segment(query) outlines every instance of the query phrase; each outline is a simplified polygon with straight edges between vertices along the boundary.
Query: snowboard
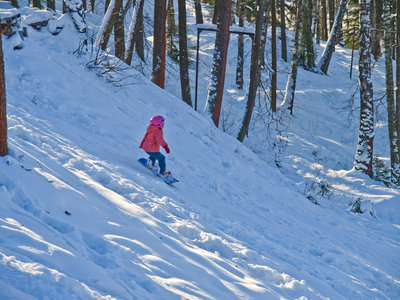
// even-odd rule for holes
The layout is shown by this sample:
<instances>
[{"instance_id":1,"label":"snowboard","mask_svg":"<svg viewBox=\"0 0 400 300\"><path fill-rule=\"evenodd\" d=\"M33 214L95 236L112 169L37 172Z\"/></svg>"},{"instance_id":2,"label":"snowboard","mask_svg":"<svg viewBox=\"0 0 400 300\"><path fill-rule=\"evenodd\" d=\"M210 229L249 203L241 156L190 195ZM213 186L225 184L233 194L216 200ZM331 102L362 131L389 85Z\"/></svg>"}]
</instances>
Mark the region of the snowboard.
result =
<instances>
[{"instance_id":1,"label":"snowboard","mask_svg":"<svg viewBox=\"0 0 400 300\"><path fill-rule=\"evenodd\" d=\"M179 180L173 177L171 178L162 178L162 179L166 184L171 185L177 182L179 182ZM144 166L147 170L151 171L153 170L148 169L147 166L147 159L145 158L141 158L137 160L139 161L139 163ZM154 175L158 176L157 174Z\"/></svg>"}]
</instances>

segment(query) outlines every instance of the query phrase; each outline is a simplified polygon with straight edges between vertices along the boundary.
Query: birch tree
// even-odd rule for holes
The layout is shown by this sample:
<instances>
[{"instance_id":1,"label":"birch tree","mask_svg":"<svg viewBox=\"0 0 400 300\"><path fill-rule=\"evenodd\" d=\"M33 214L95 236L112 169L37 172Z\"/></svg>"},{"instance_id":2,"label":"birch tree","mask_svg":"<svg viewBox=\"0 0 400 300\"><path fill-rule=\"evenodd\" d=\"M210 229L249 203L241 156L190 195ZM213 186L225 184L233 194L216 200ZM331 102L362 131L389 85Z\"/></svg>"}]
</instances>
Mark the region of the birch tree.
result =
<instances>
[{"instance_id":1,"label":"birch tree","mask_svg":"<svg viewBox=\"0 0 400 300\"><path fill-rule=\"evenodd\" d=\"M189 64L188 57L187 42L186 5L185 0L178 0L179 28L179 54L180 74L181 88L182 100L189 105L192 106L189 77L189 70L188 72Z\"/></svg>"},{"instance_id":2,"label":"birch tree","mask_svg":"<svg viewBox=\"0 0 400 300\"><path fill-rule=\"evenodd\" d=\"M360 35L359 58L359 77L360 99L361 103L360 108L360 122L357 148L355 158L355 169L361 171L371 177L372 177L373 146L374 138L374 115L373 88L371 78L371 60L370 17L370 0L359 0L360 10Z\"/></svg>"},{"instance_id":3,"label":"birch tree","mask_svg":"<svg viewBox=\"0 0 400 300\"><path fill-rule=\"evenodd\" d=\"M7 141L7 124L6 103L5 80L4 69L4 59L2 47L2 31L0 26L0 156L4 156L8 154Z\"/></svg>"},{"instance_id":4,"label":"birch tree","mask_svg":"<svg viewBox=\"0 0 400 300\"><path fill-rule=\"evenodd\" d=\"M338 10L336 14L336 17L325 48L321 57L317 65L317 68L323 72L325 74L327 74L330 62L336 42L338 33L342 23L346 7L347 4L349 0L341 0Z\"/></svg>"},{"instance_id":5,"label":"birch tree","mask_svg":"<svg viewBox=\"0 0 400 300\"><path fill-rule=\"evenodd\" d=\"M219 119L222 103L223 92L225 79L228 46L230 37L229 30L231 15L231 9L232 1L228 0L218 0L218 4L217 7L221 9L218 13L217 32L215 46L213 56L213 62L211 74L211 78L208 90L208 94L206 104L209 110L212 115L212 119L217 128L219 124Z\"/></svg>"},{"instance_id":6,"label":"birch tree","mask_svg":"<svg viewBox=\"0 0 400 300\"><path fill-rule=\"evenodd\" d=\"M287 83L286 88L284 99L281 107L285 108L289 110L292 115L293 111L294 99L295 93L297 76L298 62L298 54L301 34L302 28L302 20L303 4L302 0L298 0L297 5L297 10L296 14L297 24L295 31L295 36L294 36L292 52L290 69Z\"/></svg>"},{"instance_id":7,"label":"birch tree","mask_svg":"<svg viewBox=\"0 0 400 300\"><path fill-rule=\"evenodd\" d=\"M257 0L257 6L258 8L256 20L255 35L253 39L252 48L251 58L250 75L249 90L247 98L246 110L245 113L240 131L239 131L237 139L242 143L248 131L255 102L256 98L258 85L259 85L261 68L260 67L261 55L265 55L262 49L262 40L261 42L263 25L264 13L266 13L266 8L269 4L269 0Z\"/></svg>"},{"instance_id":8,"label":"birch tree","mask_svg":"<svg viewBox=\"0 0 400 300\"><path fill-rule=\"evenodd\" d=\"M391 16L391 0L384 0L384 48L385 58L386 80L386 88L387 108L388 118L389 140L390 150L391 172L391 182L397 185L400 185L400 161L398 143L398 139L396 127L396 113L394 93L393 73L392 54L392 39Z\"/></svg>"}]
</instances>

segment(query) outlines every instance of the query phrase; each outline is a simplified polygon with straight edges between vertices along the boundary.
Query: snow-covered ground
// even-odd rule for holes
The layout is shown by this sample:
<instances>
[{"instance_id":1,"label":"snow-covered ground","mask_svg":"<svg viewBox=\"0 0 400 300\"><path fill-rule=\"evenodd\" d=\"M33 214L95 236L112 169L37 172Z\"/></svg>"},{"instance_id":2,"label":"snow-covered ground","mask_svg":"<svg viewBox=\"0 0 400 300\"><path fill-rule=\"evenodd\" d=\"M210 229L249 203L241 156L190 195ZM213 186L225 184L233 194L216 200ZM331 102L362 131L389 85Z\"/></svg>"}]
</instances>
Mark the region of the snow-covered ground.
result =
<instances>
[{"instance_id":1,"label":"snow-covered ground","mask_svg":"<svg viewBox=\"0 0 400 300\"><path fill-rule=\"evenodd\" d=\"M132 83L123 87L110 84L86 65L94 56L74 54L80 39L71 23L64 20L65 28L55 37L44 27L39 31L29 28L21 50L13 50L13 41L3 38L5 62L9 144L9 155L0 159L0 299L328 299L395 299L400 297L400 192L352 170L357 132L357 110L343 109L356 91L357 78L348 79L351 51L338 47L327 76L299 70L294 116L285 122L281 140L287 143L277 161L277 152L266 137L267 129L261 125L269 116L256 118L244 145L235 140L235 129L241 122L246 93L238 91L234 86L235 42L232 38L223 114L232 125L226 134L213 126L207 115L195 111L179 99L179 80L172 70L168 73L166 90L161 90L135 70L129 69L113 78L129 76L124 82ZM164 136L171 149L166 165L181 182L169 187L136 161L145 154L138 148L151 116L159 114L166 116ZM212 33L204 34L199 95L203 108L212 51ZM379 105L375 150L384 158L388 156L384 105ZM381 60L373 73L376 95L382 95L384 84L383 66ZM286 82L288 64L279 61L279 88L283 90ZM365 214L355 214L349 211L349 204L360 197ZM321 182L327 184L329 195L320 198ZM358 108L357 92L353 107ZM194 64L190 75L194 80Z\"/></svg>"}]
</instances>

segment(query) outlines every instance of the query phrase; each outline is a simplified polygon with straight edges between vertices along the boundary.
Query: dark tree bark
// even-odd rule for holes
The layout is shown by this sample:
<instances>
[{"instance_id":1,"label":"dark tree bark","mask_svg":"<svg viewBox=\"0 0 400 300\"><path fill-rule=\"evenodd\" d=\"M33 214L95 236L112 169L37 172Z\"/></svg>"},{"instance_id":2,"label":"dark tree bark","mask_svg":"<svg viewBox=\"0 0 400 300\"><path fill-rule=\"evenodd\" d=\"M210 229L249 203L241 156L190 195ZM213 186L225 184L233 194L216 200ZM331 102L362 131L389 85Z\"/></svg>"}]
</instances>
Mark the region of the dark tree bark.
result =
<instances>
[{"instance_id":1,"label":"dark tree bark","mask_svg":"<svg viewBox=\"0 0 400 300\"><path fill-rule=\"evenodd\" d=\"M320 22L321 24L320 9L320 0L316 0L315 15L315 31L316 43L319 44L320 44L321 36L321 29Z\"/></svg>"},{"instance_id":2,"label":"dark tree bark","mask_svg":"<svg viewBox=\"0 0 400 300\"><path fill-rule=\"evenodd\" d=\"M33 7L35 7L41 9L42 9L41 0L33 0L32 3Z\"/></svg>"},{"instance_id":3,"label":"dark tree bark","mask_svg":"<svg viewBox=\"0 0 400 300\"><path fill-rule=\"evenodd\" d=\"M8 154L7 141L7 124L6 103L5 80L4 65L4 60L2 46L2 37L1 28L0 31L0 156L4 156Z\"/></svg>"},{"instance_id":4,"label":"dark tree bark","mask_svg":"<svg viewBox=\"0 0 400 300\"><path fill-rule=\"evenodd\" d=\"M124 59L125 51L125 33L124 18L124 14L122 4L117 19L114 25L114 36L115 52L115 56L122 60Z\"/></svg>"},{"instance_id":5,"label":"dark tree bark","mask_svg":"<svg viewBox=\"0 0 400 300\"><path fill-rule=\"evenodd\" d=\"M397 138L398 147L400 150L400 5L398 5L400 4L396 5L396 120Z\"/></svg>"},{"instance_id":6,"label":"dark tree bark","mask_svg":"<svg viewBox=\"0 0 400 300\"><path fill-rule=\"evenodd\" d=\"M311 70L315 68L315 55L313 39L312 28L312 4L313 6L312 0L303 0L303 9L302 26L302 30L300 46L299 53L299 65L303 66L306 70Z\"/></svg>"},{"instance_id":7,"label":"dark tree bark","mask_svg":"<svg viewBox=\"0 0 400 300\"><path fill-rule=\"evenodd\" d=\"M328 38L327 18L327 8L326 1L328 0L321 0L321 39L325 42Z\"/></svg>"},{"instance_id":8,"label":"dark tree bark","mask_svg":"<svg viewBox=\"0 0 400 300\"><path fill-rule=\"evenodd\" d=\"M218 5L221 9L218 13L219 17L218 18L216 39L213 60L213 65L211 75L211 79L207 99L207 104L212 115L212 119L217 128L219 124L219 119L222 103L223 92L225 79L228 46L230 37L229 30L231 15L231 0L219 0L220 4Z\"/></svg>"},{"instance_id":9,"label":"dark tree bark","mask_svg":"<svg viewBox=\"0 0 400 300\"><path fill-rule=\"evenodd\" d=\"M221 2L225 2L225 0L215 0L215 2L212 21L213 24L217 24L218 19L219 17L219 10Z\"/></svg>"},{"instance_id":10,"label":"dark tree bark","mask_svg":"<svg viewBox=\"0 0 400 300\"><path fill-rule=\"evenodd\" d=\"M153 46L153 59L152 76L151 80L160 87L164 89L165 79L165 62L166 40L166 0L154 1L154 23Z\"/></svg>"},{"instance_id":11,"label":"dark tree bark","mask_svg":"<svg viewBox=\"0 0 400 300\"><path fill-rule=\"evenodd\" d=\"M389 139L390 151L391 173L391 181L393 184L400 185L400 159L399 154L396 118L395 100L394 93L393 73L392 54L392 29L390 16L391 14L391 0L384 0L384 48L385 58L386 80L386 89L387 107L388 119Z\"/></svg>"},{"instance_id":12,"label":"dark tree bark","mask_svg":"<svg viewBox=\"0 0 400 300\"><path fill-rule=\"evenodd\" d=\"M359 61L359 80L361 105L360 110L360 123L359 132L355 162L355 169L361 171L371 177L373 173L372 167L373 155L374 127L374 115L373 88L371 78L371 54L370 50L371 46L370 33L370 0L359 0L360 8L360 38Z\"/></svg>"},{"instance_id":13,"label":"dark tree bark","mask_svg":"<svg viewBox=\"0 0 400 300\"><path fill-rule=\"evenodd\" d=\"M127 36L127 42L125 56L124 61L130 66L132 59L134 46L137 53L143 62L144 61L143 28L143 14L144 0L139 0L139 3L134 2L135 6L134 7L134 12L132 16Z\"/></svg>"},{"instance_id":14,"label":"dark tree bark","mask_svg":"<svg viewBox=\"0 0 400 300\"><path fill-rule=\"evenodd\" d=\"M373 25L371 26L377 30L372 30L371 35L372 44L371 47L371 51L373 55L375 60L378 60L379 56L380 58L382 54L381 47L381 32L383 28L382 13L382 1L373 1L373 13L371 17L372 24Z\"/></svg>"},{"instance_id":15,"label":"dark tree bark","mask_svg":"<svg viewBox=\"0 0 400 300\"><path fill-rule=\"evenodd\" d=\"M48 11L49 9L55 11L55 0L46 0L46 4Z\"/></svg>"},{"instance_id":16,"label":"dark tree bark","mask_svg":"<svg viewBox=\"0 0 400 300\"><path fill-rule=\"evenodd\" d=\"M258 85L259 85L261 68L260 67L260 57L265 54L261 50L262 47L261 42L262 35L263 15L266 10L266 6L268 5L268 0L257 0L257 6L258 8L256 22L255 35L253 40L251 57L250 76L249 90L245 113L242 125L237 138L242 143L248 131L256 98Z\"/></svg>"},{"instance_id":17,"label":"dark tree bark","mask_svg":"<svg viewBox=\"0 0 400 300\"><path fill-rule=\"evenodd\" d=\"M96 37L95 44L95 46L99 48L104 51L106 50L108 42L112 32L113 27L117 20L119 15L122 3L122 0L111 0L109 4L101 25L100 29Z\"/></svg>"},{"instance_id":18,"label":"dark tree bark","mask_svg":"<svg viewBox=\"0 0 400 300\"><path fill-rule=\"evenodd\" d=\"M243 34L239 34L238 39L238 54L237 59L236 78L236 82L238 89L243 89L243 78L244 56L244 38ZM244 27L245 11L246 0L240 0L238 1L239 11L239 27Z\"/></svg>"},{"instance_id":19,"label":"dark tree bark","mask_svg":"<svg viewBox=\"0 0 400 300\"><path fill-rule=\"evenodd\" d=\"M272 29L271 36L271 54L272 58L271 63L272 72L271 77L271 86L270 90L271 96L271 108L273 112L276 112L276 107L277 97L276 93L277 83L277 63L276 42L276 5L275 0L271 0L271 31Z\"/></svg>"},{"instance_id":20,"label":"dark tree bark","mask_svg":"<svg viewBox=\"0 0 400 300\"><path fill-rule=\"evenodd\" d=\"M172 0L168 0L167 11L167 44L166 46L168 55L173 59L177 61L179 54L178 55L178 50L175 44L176 36L176 30L175 15L174 4L173 6L174 1Z\"/></svg>"},{"instance_id":21,"label":"dark tree bark","mask_svg":"<svg viewBox=\"0 0 400 300\"><path fill-rule=\"evenodd\" d=\"M333 26L335 17L335 0L328 0L328 4L329 18L329 32L332 31Z\"/></svg>"},{"instance_id":22,"label":"dark tree bark","mask_svg":"<svg viewBox=\"0 0 400 300\"><path fill-rule=\"evenodd\" d=\"M280 0L280 8L281 36L281 56L284 61L287 62L287 51L286 24L285 4L285 0Z\"/></svg>"},{"instance_id":23,"label":"dark tree bark","mask_svg":"<svg viewBox=\"0 0 400 300\"><path fill-rule=\"evenodd\" d=\"M180 72L181 88L182 100L189 105L192 106L191 96L190 89L189 72L188 70L189 66L187 44L187 30L186 9L186 5L185 0L178 0L179 27L179 54Z\"/></svg>"},{"instance_id":24,"label":"dark tree bark","mask_svg":"<svg viewBox=\"0 0 400 300\"><path fill-rule=\"evenodd\" d=\"M16 8L19 8L18 0L11 0L11 5Z\"/></svg>"},{"instance_id":25,"label":"dark tree bark","mask_svg":"<svg viewBox=\"0 0 400 300\"><path fill-rule=\"evenodd\" d=\"M195 6L195 12L196 20L196 24L202 24L203 22L203 18L201 4L201 0L194 0Z\"/></svg>"}]
</instances>

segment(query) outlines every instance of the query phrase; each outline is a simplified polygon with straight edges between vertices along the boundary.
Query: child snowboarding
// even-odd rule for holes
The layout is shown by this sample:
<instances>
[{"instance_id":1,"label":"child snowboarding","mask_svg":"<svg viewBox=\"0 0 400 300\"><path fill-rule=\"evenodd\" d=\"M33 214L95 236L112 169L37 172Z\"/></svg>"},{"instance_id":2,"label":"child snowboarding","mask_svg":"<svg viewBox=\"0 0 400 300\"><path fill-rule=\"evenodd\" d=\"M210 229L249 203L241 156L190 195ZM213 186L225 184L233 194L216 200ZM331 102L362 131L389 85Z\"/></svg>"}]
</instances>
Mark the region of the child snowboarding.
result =
<instances>
[{"instance_id":1,"label":"child snowboarding","mask_svg":"<svg viewBox=\"0 0 400 300\"><path fill-rule=\"evenodd\" d=\"M164 117L160 116L155 116L150 119L150 124L147 129L146 133L139 147L143 149L149 156L147 163L147 167L152 170L159 176L166 180L172 179L171 171L166 171L166 162L165 157L160 151L160 145L164 148L167 154L169 154L170 150L168 146L163 137L163 130L165 121ZM158 168L156 162L156 161L158 161Z\"/></svg>"}]
</instances>

